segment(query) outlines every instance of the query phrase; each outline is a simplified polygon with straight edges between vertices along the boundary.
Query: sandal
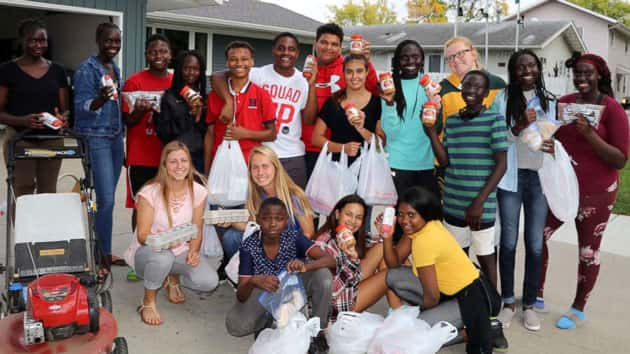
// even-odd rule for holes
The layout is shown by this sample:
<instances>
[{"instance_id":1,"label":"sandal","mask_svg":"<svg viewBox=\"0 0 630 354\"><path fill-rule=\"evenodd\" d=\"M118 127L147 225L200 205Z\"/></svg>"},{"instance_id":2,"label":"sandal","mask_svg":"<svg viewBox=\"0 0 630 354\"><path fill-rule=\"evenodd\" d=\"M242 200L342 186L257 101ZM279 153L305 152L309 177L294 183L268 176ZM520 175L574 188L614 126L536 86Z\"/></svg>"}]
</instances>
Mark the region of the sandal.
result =
<instances>
[{"instance_id":1,"label":"sandal","mask_svg":"<svg viewBox=\"0 0 630 354\"><path fill-rule=\"evenodd\" d=\"M106 267L103 267L99 268L96 274L96 280L97 284L101 285L105 283L107 279L107 278L110 274L110 270Z\"/></svg>"},{"instance_id":2,"label":"sandal","mask_svg":"<svg viewBox=\"0 0 630 354\"><path fill-rule=\"evenodd\" d=\"M181 288L179 283L171 283L170 278L170 276L168 276L163 287L166 288L167 296L168 301L174 304L180 304L185 302L185 296ZM171 292L172 290L175 294L175 296L180 298L181 300L177 301L172 299Z\"/></svg>"},{"instance_id":3,"label":"sandal","mask_svg":"<svg viewBox=\"0 0 630 354\"><path fill-rule=\"evenodd\" d=\"M138 307L137 311L140 315L141 321L148 325L156 326L157 325L161 325L163 322L160 316L155 307L155 304L153 304L147 305L143 304ZM149 322L145 316L143 315L145 309L151 311L154 317L158 319L159 323L153 323Z\"/></svg>"},{"instance_id":4,"label":"sandal","mask_svg":"<svg viewBox=\"0 0 630 354\"><path fill-rule=\"evenodd\" d=\"M112 265L119 266L127 266L127 265L126 261L122 258L112 255L110 255L110 262Z\"/></svg>"},{"instance_id":5,"label":"sandal","mask_svg":"<svg viewBox=\"0 0 630 354\"><path fill-rule=\"evenodd\" d=\"M556 323L556 327L560 329L571 329L582 326L586 320L586 316L584 312L572 308L560 318Z\"/></svg>"}]
</instances>

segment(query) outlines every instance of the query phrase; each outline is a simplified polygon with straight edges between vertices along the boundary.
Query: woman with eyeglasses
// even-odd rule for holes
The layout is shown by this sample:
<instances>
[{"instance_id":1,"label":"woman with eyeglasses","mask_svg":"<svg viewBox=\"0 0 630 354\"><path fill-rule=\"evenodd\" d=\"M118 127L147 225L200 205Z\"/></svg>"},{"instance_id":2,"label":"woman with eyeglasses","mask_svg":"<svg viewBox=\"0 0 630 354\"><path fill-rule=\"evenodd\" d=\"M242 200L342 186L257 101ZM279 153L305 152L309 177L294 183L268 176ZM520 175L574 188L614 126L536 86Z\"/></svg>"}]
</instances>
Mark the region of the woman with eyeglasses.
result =
<instances>
[{"instance_id":1,"label":"woman with eyeglasses","mask_svg":"<svg viewBox=\"0 0 630 354\"><path fill-rule=\"evenodd\" d=\"M482 68L478 61L479 54L469 38L457 36L446 41L444 48L444 58L451 72L452 73L440 82L441 89L440 93L442 100L442 126L448 117L459 112L466 105L461 94L461 81L465 74L472 70L481 70ZM495 98L500 90L506 87L505 81L501 78L495 75L488 73L490 79L489 88L489 93L483 102L486 108L490 108L493 104Z\"/></svg>"}]
</instances>

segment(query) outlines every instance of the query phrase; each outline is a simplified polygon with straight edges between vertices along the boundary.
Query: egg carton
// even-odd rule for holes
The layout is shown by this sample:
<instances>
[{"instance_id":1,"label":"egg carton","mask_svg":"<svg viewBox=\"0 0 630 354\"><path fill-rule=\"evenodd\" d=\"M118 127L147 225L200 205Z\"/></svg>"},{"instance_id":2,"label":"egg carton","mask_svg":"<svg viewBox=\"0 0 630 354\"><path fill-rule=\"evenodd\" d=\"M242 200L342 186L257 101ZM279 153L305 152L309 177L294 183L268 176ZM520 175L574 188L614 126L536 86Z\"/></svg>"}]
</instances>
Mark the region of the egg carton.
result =
<instances>
[{"instance_id":1,"label":"egg carton","mask_svg":"<svg viewBox=\"0 0 630 354\"><path fill-rule=\"evenodd\" d=\"M248 209L225 209L221 210L212 210L206 211L204 218L206 224L215 224L245 222L249 220L250 215Z\"/></svg>"},{"instance_id":2,"label":"egg carton","mask_svg":"<svg viewBox=\"0 0 630 354\"><path fill-rule=\"evenodd\" d=\"M164 232L157 234L148 236L145 243L156 252L160 252L161 250L168 249L178 243L186 242L197 237L198 229L196 224L186 223Z\"/></svg>"}]
</instances>

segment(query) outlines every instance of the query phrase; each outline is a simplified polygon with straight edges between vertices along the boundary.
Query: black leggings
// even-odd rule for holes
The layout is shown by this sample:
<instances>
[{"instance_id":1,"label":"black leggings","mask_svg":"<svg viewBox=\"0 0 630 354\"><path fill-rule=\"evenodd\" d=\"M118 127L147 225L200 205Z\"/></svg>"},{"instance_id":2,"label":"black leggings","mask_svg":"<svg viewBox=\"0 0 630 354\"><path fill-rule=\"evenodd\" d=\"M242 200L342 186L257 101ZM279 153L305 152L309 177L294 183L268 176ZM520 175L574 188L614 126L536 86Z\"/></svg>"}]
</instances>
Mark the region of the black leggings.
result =
<instances>
[{"instance_id":1,"label":"black leggings","mask_svg":"<svg viewBox=\"0 0 630 354\"><path fill-rule=\"evenodd\" d=\"M479 277L472 283L456 294L462 319L468 334L468 341L466 345L466 352L470 354L492 354L492 337L490 321L490 305L491 301L487 290L492 285L486 284L484 290L483 278Z\"/></svg>"}]
</instances>

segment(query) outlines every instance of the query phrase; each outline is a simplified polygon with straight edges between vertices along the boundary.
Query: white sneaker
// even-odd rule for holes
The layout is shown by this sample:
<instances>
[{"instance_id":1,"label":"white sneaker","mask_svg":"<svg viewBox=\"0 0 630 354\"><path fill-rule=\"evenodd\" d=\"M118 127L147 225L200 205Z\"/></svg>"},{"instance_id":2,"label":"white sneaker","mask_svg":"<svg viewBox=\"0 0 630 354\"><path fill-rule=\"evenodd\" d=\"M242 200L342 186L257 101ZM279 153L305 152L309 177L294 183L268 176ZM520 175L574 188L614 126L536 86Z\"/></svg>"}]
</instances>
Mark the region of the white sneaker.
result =
<instances>
[{"instance_id":1,"label":"white sneaker","mask_svg":"<svg viewBox=\"0 0 630 354\"><path fill-rule=\"evenodd\" d=\"M503 328L507 329L510 325L513 318L515 314L515 310L512 309L508 307L503 307L499 314L498 314L497 318L502 324Z\"/></svg>"},{"instance_id":2,"label":"white sneaker","mask_svg":"<svg viewBox=\"0 0 630 354\"><path fill-rule=\"evenodd\" d=\"M523 323L525 328L531 331L536 331L540 330L541 326L541 323L536 313L533 309L529 308L530 309L525 309L523 313Z\"/></svg>"}]
</instances>

